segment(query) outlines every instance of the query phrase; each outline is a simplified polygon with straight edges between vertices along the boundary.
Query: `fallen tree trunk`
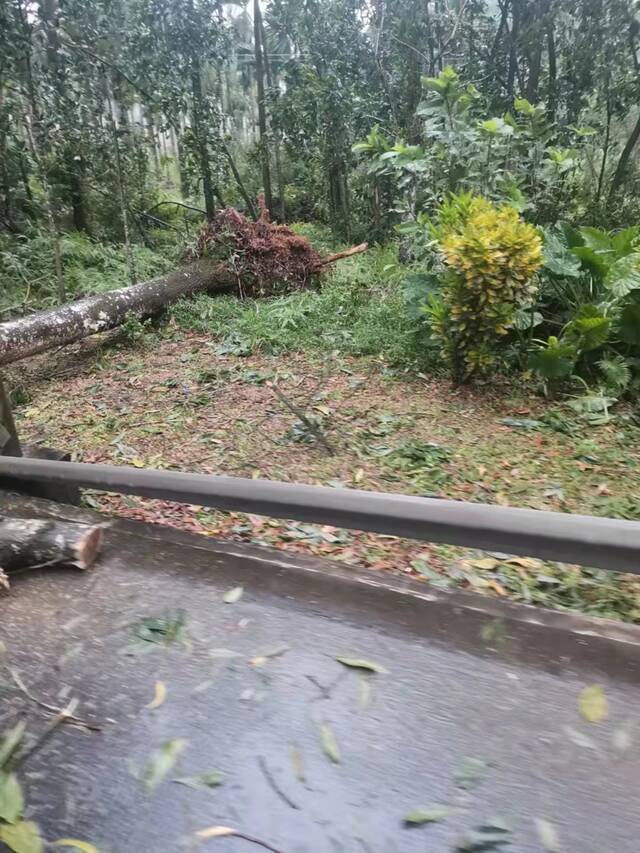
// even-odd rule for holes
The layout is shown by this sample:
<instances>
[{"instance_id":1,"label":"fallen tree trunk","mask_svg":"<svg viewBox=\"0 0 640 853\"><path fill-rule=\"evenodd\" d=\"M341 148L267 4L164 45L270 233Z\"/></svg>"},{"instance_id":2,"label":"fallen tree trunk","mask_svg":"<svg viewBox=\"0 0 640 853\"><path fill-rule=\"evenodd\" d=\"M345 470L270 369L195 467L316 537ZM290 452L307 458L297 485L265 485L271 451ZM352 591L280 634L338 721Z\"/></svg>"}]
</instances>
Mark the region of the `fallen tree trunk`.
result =
<instances>
[{"instance_id":1,"label":"fallen tree trunk","mask_svg":"<svg viewBox=\"0 0 640 853\"><path fill-rule=\"evenodd\" d=\"M118 327L129 316L140 318L152 316L179 299L202 291L223 292L236 287L236 279L224 265L203 259L162 277L132 286L85 298L52 310L42 311L25 318L0 324L0 367L38 353L74 342L94 334Z\"/></svg>"},{"instance_id":2,"label":"fallen tree trunk","mask_svg":"<svg viewBox=\"0 0 640 853\"><path fill-rule=\"evenodd\" d=\"M71 565L84 570L88 568L94 563L102 542L104 525L94 525L72 522L42 519L3 518L0 522L0 588L9 588L8 579L5 572L21 568L38 567L57 565Z\"/></svg>"},{"instance_id":3,"label":"fallen tree trunk","mask_svg":"<svg viewBox=\"0 0 640 853\"><path fill-rule=\"evenodd\" d=\"M36 313L28 317L0 324L0 367L56 347L60 347L117 327L129 317L144 318L157 314L165 307L181 298L194 295L200 292L220 293L236 290L242 291L238 273L230 270L226 265L202 258L181 269L151 281L89 297L49 310ZM336 261L365 251L368 245L364 243L324 258L318 257L313 272L319 272Z\"/></svg>"}]
</instances>

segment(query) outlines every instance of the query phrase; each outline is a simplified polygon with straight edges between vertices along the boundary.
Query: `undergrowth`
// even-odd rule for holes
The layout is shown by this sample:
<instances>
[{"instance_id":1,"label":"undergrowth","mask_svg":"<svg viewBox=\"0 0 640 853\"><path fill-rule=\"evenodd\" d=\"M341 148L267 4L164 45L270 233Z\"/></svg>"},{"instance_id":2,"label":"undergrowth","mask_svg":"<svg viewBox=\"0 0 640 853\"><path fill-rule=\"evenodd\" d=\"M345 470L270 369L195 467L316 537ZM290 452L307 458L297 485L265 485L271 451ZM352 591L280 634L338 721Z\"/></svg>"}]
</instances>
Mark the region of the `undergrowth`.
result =
<instances>
[{"instance_id":1,"label":"undergrowth","mask_svg":"<svg viewBox=\"0 0 640 853\"><path fill-rule=\"evenodd\" d=\"M53 246L51 238L47 234L38 232L27 238L0 235L0 311L4 312L0 319L5 319L13 313L7 309L15 309L14 313L19 314L24 310L48 307L57 304ZM111 245L95 242L85 235L77 232L64 235L61 240L61 248L64 282L69 300L88 294L103 292L128 285L130 281L124 248L120 245ZM175 268L178 263L179 248L172 239L163 234L155 242L159 244L155 250L134 244L133 249L137 277L139 281L155 278Z\"/></svg>"},{"instance_id":2,"label":"undergrowth","mask_svg":"<svg viewBox=\"0 0 640 853\"><path fill-rule=\"evenodd\" d=\"M364 254L340 261L323 278L319 288L270 299L245 299L202 295L179 303L171 309L176 322L183 328L212 334L220 339L220 351L234 355L246 355L258 351L275 354L291 351L322 350L354 355L381 355L392 363L416 363L424 360L429 351L418 323L407 311L396 248L373 246ZM335 249L324 230L306 225L295 227L296 232L308 236L314 246L325 252Z\"/></svg>"}]
</instances>

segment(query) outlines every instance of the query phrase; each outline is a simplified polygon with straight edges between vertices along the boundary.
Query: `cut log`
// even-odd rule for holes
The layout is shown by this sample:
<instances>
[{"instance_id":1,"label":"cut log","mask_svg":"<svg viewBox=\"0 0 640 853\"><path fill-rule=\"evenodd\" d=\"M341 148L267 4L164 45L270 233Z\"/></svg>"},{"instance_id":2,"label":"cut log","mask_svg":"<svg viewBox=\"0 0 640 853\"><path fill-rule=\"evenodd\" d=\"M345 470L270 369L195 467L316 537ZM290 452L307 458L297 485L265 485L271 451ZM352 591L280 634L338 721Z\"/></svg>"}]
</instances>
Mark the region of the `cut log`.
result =
<instances>
[{"instance_id":1,"label":"cut log","mask_svg":"<svg viewBox=\"0 0 640 853\"><path fill-rule=\"evenodd\" d=\"M117 327L129 317L145 318L157 314L166 306L181 298L205 291L222 292L232 289L237 285L235 277L222 265L203 259L177 271L151 281L93 296L49 310L39 312L25 318L0 324L0 366L5 365L50 349L72 343L94 334Z\"/></svg>"},{"instance_id":2,"label":"cut log","mask_svg":"<svg viewBox=\"0 0 640 853\"><path fill-rule=\"evenodd\" d=\"M71 565L83 570L89 568L94 562L102 543L104 524L95 525L46 519L18 518L2 518L0 522L0 587L8 588L8 581L6 573L16 569L61 565Z\"/></svg>"}]
</instances>

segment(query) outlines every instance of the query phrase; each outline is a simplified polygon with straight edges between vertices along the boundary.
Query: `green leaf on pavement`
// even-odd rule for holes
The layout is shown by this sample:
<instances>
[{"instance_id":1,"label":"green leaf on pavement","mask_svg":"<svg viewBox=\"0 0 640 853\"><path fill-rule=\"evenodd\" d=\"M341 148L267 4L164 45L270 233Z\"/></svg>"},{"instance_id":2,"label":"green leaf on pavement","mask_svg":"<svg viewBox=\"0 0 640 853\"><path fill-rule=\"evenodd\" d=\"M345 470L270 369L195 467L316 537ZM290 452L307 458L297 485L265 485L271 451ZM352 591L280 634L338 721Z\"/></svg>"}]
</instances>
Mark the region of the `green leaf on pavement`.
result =
<instances>
[{"instance_id":1,"label":"green leaf on pavement","mask_svg":"<svg viewBox=\"0 0 640 853\"><path fill-rule=\"evenodd\" d=\"M608 702L603 689L599 685L594 685L584 689L580 695L579 702L579 709L582 716L589 722L595 723L600 721L607 717L608 713Z\"/></svg>"},{"instance_id":2,"label":"green leaf on pavement","mask_svg":"<svg viewBox=\"0 0 640 853\"><path fill-rule=\"evenodd\" d=\"M143 774L143 781L147 791L152 791L166 776L174 765L178 757L185 747L187 742L183 739L175 739L165 742L153 755L145 767Z\"/></svg>"},{"instance_id":3,"label":"green leaf on pavement","mask_svg":"<svg viewBox=\"0 0 640 853\"><path fill-rule=\"evenodd\" d=\"M414 826L441 821L457 812L457 809L451 807L438 805L433 805L428 807L415 809L407 814L404 818L405 824Z\"/></svg>"},{"instance_id":4,"label":"green leaf on pavement","mask_svg":"<svg viewBox=\"0 0 640 853\"><path fill-rule=\"evenodd\" d=\"M224 593L223 598L224 603L232 604L238 602L242 596L244 591L242 586L238 586L230 589Z\"/></svg>"},{"instance_id":5,"label":"green leaf on pavement","mask_svg":"<svg viewBox=\"0 0 640 853\"><path fill-rule=\"evenodd\" d=\"M10 823L15 823L21 815L24 809L24 799L21 787L14 773L4 774L0 774L0 819Z\"/></svg>"},{"instance_id":6,"label":"green leaf on pavement","mask_svg":"<svg viewBox=\"0 0 640 853\"><path fill-rule=\"evenodd\" d=\"M13 853L42 853L44 846L38 826L34 822L28 821L20 821L19 823L0 825L0 841L4 843Z\"/></svg>"},{"instance_id":7,"label":"green leaf on pavement","mask_svg":"<svg viewBox=\"0 0 640 853\"><path fill-rule=\"evenodd\" d=\"M172 781L197 790L210 789L220 786L223 782L224 777L222 773L218 771L209 771L189 777L182 777L173 779Z\"/></svg>"},{"instance_id":8,"label":"green leaf on pavement","mask_svg":"<svg viewBox=\"0 0 640 853\"><path fill-rule=\"evenodd\" d=\"M388 670L375 662L364 659L341 657L339 656L334 659L340 663L347 667L357 669L366 670L370 672L381 673L383 674L388 672Z\"/></svg>"},{"instance_id":9,"label":"green leaf on pavement","mask_svg":"<svg viewBox=\"0 0 640 853\"><path fill-rule=\"evenodd\" d=\"M465 757L460 768L455 775L455 782L458 787L465 790L469 790L479 784L484 778L488 769L488 764L481 759L470 757Z\"/></svg>"}]
</instances>

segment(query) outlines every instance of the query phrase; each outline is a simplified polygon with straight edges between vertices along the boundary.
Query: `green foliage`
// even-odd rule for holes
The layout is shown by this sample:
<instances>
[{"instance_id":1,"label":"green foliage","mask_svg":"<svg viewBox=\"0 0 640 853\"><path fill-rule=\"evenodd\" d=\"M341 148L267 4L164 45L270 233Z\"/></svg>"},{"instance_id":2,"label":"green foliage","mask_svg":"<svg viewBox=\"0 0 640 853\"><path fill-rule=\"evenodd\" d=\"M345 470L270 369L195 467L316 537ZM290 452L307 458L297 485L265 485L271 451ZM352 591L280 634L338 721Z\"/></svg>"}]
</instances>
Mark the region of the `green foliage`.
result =
<instances>
[{"instance_id":1,"label":"green foliage","mask_svg":"<svg viewBox=\"0 0 640 853\"><path fill-rule=\"evenodd\" d=\"M433 331L442 344L456 380L463 381L487 372L495 363L498 344L508 332L508 327L514 320L518 309L529 303L536 289L533 277L541 262L541 241L534 228L522 221L515 210L508 206L496 207L480 197L465 204L466 215L450 217L451 203L447 208L447 219L440 226L440 246L447 270L443 279L441 300L431 302L429 310Z\"/></svg>"},{"instance_id":2,"label":"green foliage","mask_svg":"<svg viewBox=\"0 0 640 853\"><path fill-rule=\"evenodd\" d=\"M53 241L47 233L37 233L29 238L0 237L0 310L14 307L19 314L23 306L39 308L56 304L57 298L53 276ZM80 232L64 236L60 244L64 278L70 298L106 291L130 284L125 252L123 246L99 244ZM176 244L162 246L162 253L137 245L133 247L136 268L140 281L155 278L175 268L179 252Z\"/></svg>"},{"instance_id":3,"label":"green foliage","mask_svg":"<svg viewBox=\"0 0 640 853\"><path fill-rule=\"evenodd\" d=\"M572 345L561 342L554 336L550 336L547 342L541 345L532 356L529 361L530 367L546 380L553 380L564 379L572 373L577 355L577 351Z\"/></svg>"},{"instance_id":4,"label":"green foliage","mask_svg":"<svg viewBox=\"0 0 640 853\"><path fill-rule=\"evenodd\" d=\"M234 297L211 297L204 295L178 303L171 312L181 326L211 333L222 339L221 347L224 351L247 354L255 350L276 354L299 350L338 351L345 354L380 355L395 363L424 362L429 355L419 319L408 312L400 283L403 273L393 248L373 247L365 254L343 261L324 278L320 289L272 299L239 300ZM314 228L297 227L298 231L312 237L319 232Z\"/></svg>"}]
</instances>

